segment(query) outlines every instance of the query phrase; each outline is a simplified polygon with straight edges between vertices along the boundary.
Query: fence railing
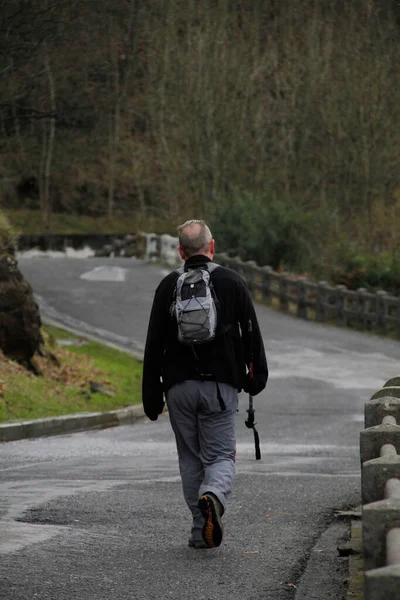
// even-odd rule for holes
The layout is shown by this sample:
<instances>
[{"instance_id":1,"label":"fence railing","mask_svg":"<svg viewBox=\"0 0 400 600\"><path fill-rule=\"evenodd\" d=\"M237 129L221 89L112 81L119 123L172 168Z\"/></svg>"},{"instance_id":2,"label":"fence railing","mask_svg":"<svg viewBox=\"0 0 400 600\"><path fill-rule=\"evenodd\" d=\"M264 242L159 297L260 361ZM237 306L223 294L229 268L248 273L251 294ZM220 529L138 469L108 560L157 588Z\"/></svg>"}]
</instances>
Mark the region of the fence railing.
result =
<instances>
[{"instance_id":1,"label":"fence railing","mask_svg":"<svg viewBox=\"0 0 400 600\"><path fill-rule=\"evenodd\" d=\"M331 285L324 281L315 281L288 273L275 272L270 266L259 266L253 261L242 261L240 257L232 257L225 253L216 253L215 261L240 273L246 281L249 288L256 300L273 306L302 318L335 324L384 334L393 333L400 335L400 297L395 297L382 290L372 293L362 288L355 291L347 289L344 285ZM178 238L167 234L140 233L126 236L81 236L21 236L19 243L21 252L35 246L44 250L59 249L65 252L70 244L79 247L84 244L98 256L125 256L159 260L171 267L181 266L182 262L177 251ZM103 245L98 241L103 239Z\"/></svg>"},{"instance_id":2,"label":"fence railing","mask_svg":"<svg viewBox=\"0 0 400 600\"><path fill-rule=\"evenodd\" d=\"M246 281L249 288L257 300L269 304L275 305L282 310L296 315L304 319L310 319L322 322L332 322L338 325L345 326L382 333L394 332L400 335L400 298L392 296L383 290L379 290L375 293L368 292L364 289L350 290L343 285L330 285L324 281L316 282L303 277L298 277L292 274L275 272L270 266L259 267L254 261L243 262L239 257L229 257L226 253L215 254L215 261L231 268L240 273Z\"/></svg>"},{"instance_id":3,"label":"fence railing","mask_svg":"<svg viewBox=\"0 0 400 600\"><path fill-rule=\"evenodd\" d=\"M362 501L362 530L364 561L364 586L365 600L386 600L400 598L400 427L400 377L388 381L382 389L375 393L365 407L365 428L360 435L360 450L362 473L361 481Z\"/></svg>"},{"instance_id":4,"label":"fence railing","mask_svg":"<svg viewBox=\"0 0 400 600\"><path fill-rule=\"evenodd\" d=\"M299 277L293 274L276 272L269 266L259 266L253 261L244 261L239 257L232 257L225 253L217 253L214 258L215 262L237 271L245 280L253 296L257 301L271 305L304 319L328 322L361 330L372 331L383 334L392 332L400 336L400 297L395 297L382 290L372 293L361 288L356 291L347 289L344 285L331 285L324 281L316 282L304 277ZM158 256L170 265L181 264L177 251L178 239L167 235L147 234L146 255L149 258Z\"/></svg>"}]
</instances>

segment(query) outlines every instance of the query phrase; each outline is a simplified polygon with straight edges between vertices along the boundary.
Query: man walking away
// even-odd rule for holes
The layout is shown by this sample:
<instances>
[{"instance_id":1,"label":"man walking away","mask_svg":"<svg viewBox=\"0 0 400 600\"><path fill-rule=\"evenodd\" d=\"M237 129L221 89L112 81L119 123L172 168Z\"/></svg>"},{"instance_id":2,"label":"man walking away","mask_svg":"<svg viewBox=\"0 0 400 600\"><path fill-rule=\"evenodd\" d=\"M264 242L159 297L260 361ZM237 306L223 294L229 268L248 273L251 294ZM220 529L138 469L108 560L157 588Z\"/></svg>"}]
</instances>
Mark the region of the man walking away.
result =
<instances>
[{"instance_id":1,"label":"man walking away","mask_svg":"<svg viewBox=\"0 0 400 600\"><path fill-rule=\"evenodd\" d=\"M175 434L184 496L193 517L189 546L196 548L212 548L220 545L223 537L222 517L232 486L235 469L235 416L238 404L238 391L244 390L254 396L264 389L269 376L263 343L250 294L242 278L235 271L212 263L215 245L210 230L203 220L191 220L178 227L179 252L185 263L183 269L172 272L163 279L156 290L149 323L143 367L143 404L146 415L153 421L163 412L165 394L171 425ZM249 371L251 361L253 365L251 378Z\"/></svg>"}]
</instances>

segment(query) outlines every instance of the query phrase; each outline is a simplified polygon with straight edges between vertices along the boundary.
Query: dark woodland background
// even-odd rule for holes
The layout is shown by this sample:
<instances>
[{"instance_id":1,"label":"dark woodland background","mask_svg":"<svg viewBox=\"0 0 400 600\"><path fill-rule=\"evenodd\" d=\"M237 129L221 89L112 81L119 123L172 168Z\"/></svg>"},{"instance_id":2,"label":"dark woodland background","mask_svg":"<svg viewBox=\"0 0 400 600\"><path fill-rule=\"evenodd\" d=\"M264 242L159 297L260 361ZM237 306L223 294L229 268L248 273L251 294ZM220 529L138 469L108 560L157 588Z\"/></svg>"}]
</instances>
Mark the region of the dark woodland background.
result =
<instances>
[{"instance_id":1,"label":"dark woodland background","mask_svg":"<svg viewBox=\"0 0 400 600\"><path fill-rule=\"evenodd\" d=\"M142 228L153 219L163 222L168 233L186 218L205 218L210 222L220 250L230 250L245 259L350 285L400 292L400 251L397 232L400 226L400 6L393 0L297 0L113 0L12 0L0 2L0 200L3 211L40 211L43 229L51 230L51 214L115 218L135 215Z\"/></svg>"}]
</instances>

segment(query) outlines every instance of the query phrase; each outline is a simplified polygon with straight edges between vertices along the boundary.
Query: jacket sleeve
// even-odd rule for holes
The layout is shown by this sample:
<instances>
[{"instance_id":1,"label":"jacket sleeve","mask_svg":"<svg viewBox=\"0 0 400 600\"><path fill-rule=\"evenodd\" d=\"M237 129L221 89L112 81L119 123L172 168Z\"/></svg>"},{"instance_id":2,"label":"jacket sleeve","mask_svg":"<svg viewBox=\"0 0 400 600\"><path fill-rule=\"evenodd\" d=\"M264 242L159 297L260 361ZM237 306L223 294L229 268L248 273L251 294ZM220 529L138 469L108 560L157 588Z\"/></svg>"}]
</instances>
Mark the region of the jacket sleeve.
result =
<instances>
[{"instance_id":1,"label":"jacket sleeve","mask_svg":"<svg viewBox=\"0 0 400 600\"><path fill-rule=\"evenodd\" d=\"M244 391L249 393L254 396L259 393L265 388L268 378L268 369L263 340L252 300L246 285L242 279L240 290L242 298L240 315L239 313L238 318L242 335L242 340L246 365L249 372L243 386ZM250 365L253 364L252 377L250 371ZM249 326L251 320L251 333Z\"/></svg>"},{"instance_id":2,"label":"jacket sleeve","mask_svg":"<svg viewBox=\"0 0 400 600\"><path fill-rule=\"evenodd\" d=\"M162 413L164 407L163 386L161 379L164 353L165 351L165 338L167 327L167 321L169 317L169 305L168 307L169 296L165 280L163 280L158 287L155 293L149 323L145 348L143 367L142 392L142 400L145 413L152 420L157 420L158 415Z\"/></svg>"}]
</instances>

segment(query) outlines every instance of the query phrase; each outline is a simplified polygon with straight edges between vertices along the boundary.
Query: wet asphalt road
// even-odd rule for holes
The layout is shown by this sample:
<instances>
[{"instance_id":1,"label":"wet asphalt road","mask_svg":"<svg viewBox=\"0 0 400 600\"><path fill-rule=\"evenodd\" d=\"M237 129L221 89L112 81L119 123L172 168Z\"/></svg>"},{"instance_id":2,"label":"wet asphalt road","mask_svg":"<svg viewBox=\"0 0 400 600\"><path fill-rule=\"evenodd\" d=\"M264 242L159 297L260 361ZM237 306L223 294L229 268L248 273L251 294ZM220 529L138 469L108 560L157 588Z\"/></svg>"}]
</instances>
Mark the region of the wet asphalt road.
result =
<instances>
[{"instance_id":1,"label":"wet asphalt road","mask_svg":"<svg viewBox=\"0 0 400 600\"><path fill-rule=\"evenodd\" d=\"M65 600L135 599L274 600L297 598L304 600L342 599L346 564L335 553L337 541L346 531L346 524L331 524L336 510L359 504L360 476L358 442L364 403L387 379L398 374L400 344L372 336L307 322L258 306L257 312L265 341L271 374L267 389L254 400L261 439L262 462L255 462L252 435L244 426L246 398L243 394L238 419L237 479L231 501L225 517L226 536L219 550L197 551L185 547L191 522L182 497L175 447L167 415L155 423L143 422L127 427L0 445L0 598L6 600L38 599ZM160 267L126 259L37 259L20 259L20 266L39 298L43 314L134 349L143 348L153 291L165 272ZM320 536L328 530L317 550L321 567L313 579L300 578Z\"/></svg>"}]
</instances>

